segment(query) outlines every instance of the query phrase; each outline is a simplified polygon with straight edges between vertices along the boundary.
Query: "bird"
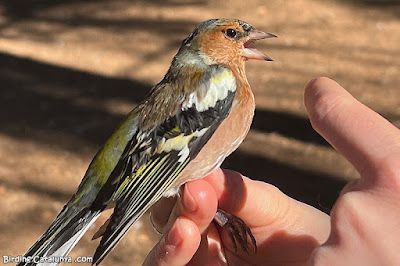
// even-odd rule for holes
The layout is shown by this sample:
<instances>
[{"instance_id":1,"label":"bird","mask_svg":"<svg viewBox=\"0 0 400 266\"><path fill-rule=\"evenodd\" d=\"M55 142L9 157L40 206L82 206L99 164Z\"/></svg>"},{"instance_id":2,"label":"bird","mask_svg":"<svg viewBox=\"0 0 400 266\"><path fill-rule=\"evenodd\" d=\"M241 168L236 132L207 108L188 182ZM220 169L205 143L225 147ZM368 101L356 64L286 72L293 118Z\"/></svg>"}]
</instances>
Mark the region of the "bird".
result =
<instances>
[{"instance_id":1,"label":"bird","mask_svg":"<svg viewBox=\"0 0 400 266\"><path fill-rule=\"evenodd\" d=\"M177 195L181 186L186 182L204 177L219 167L227 156L237 149L249 131L255 111L255 100L245 73L245 62L250 59L269 61L274 60L249 45L256 41L277 36L261 31L241 19L209 19L199 24L182 43L163 79L151 89L145 99L130 112L93 158L76 192L62 209L48 229L23 256L24 260L16 265L41 265L32 258L65 257L104 210L108 208L114 208L112 215L94 236L102 237L93 257L92 265L99 265L138 219L155 203L161 198ZM218 208L215 220L221 227L226 227L236 250L236 241L248 252L248 236L256 250L256 241L249 228L241 219ZM59 265L57 261L45 265Z\"/></svg>"}]
</instances>

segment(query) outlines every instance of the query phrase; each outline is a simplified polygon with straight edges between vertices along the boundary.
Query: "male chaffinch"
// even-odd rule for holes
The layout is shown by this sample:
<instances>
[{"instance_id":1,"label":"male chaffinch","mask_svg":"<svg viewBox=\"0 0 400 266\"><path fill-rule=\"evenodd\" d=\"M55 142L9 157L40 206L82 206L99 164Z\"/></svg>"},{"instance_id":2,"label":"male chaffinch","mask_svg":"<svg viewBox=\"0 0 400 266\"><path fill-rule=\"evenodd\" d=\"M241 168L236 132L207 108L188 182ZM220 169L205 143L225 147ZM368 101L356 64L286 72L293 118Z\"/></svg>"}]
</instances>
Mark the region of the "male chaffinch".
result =
<instances>
[{"instance_id":1,"label":"male chaffinch","mask_svg":"<svg viewBox=\"0 0 400 266\"><path fill-rule=\"evenodd\" d=\"M176 195L181 185L190 180L202 178L221 165L224 159L240 145L250 128L255 108L254 97L245 74L245 60L254 59L272 61L269 57L254 49L248 47L251 42L276 36L256 29L244 21L233 19L212 19L200 23L183 42L164 78L150 91L146 99L131 111L96 155L89 166L76 192L63 208L49 228L25 254L24 258L66 256L104 209L115 206L114 212L106 223L94 237L103 236L93 258L93 264L97 266L122 238L133 224L156 202L163 196L171 196ZM227 229L235 248L237 240L243 249L248 252L248 236L256 249L256 242L250 230L241 219L218 209L215 218L216 222ZM17 265L37 265L36 261L25 261ZM60 264L56 261L50 265Z\"/></svg>"}]
</instances>

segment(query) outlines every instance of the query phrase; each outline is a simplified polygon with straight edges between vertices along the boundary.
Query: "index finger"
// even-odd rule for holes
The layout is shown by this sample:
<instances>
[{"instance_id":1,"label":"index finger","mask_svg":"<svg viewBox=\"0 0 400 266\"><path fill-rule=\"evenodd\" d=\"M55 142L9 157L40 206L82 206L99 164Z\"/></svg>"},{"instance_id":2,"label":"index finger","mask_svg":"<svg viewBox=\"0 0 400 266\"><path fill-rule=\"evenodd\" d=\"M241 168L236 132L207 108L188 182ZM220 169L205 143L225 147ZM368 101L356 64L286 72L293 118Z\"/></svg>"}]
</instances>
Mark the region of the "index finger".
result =
<instances>
[{"instance_id":1,"label":"index finger","mask_svg":"<svg viewBox=\"0 0 400 266\"><path fill-rule=\"evenodd\" d=\"M358 101L353 97L342 87L337 83L327 78L319 78L310 82L305 89L305 104L310 117L311 123L316 131L321 134L324 138L352 163L362 176L374 176L375 180L384 176L376 172L391 166L394 159L398 163L400 156L400 132L395 126L378 114Z\"/></svg>"},{"instance_id":2,"label":"index finger","mask_svg":"<svg viewBox=\"0 0 400 266\"><path fill-rule=\"evenodd\" d=\"M288 246L293 243L290 236L307 235L303 242L302 249L296 248L295 251L303 254L307 254L307 249L315 247L318 243L322 243L327 239L330 229L330 223L329 216L310 206L290 198L273 185L264 182L252 180L234 171L217 169L204 178L215 190L218 200L218 206L222 209L241 218L252 230L257 242L262 244L263 248L275 248L279 246L278 242ZM278 237L284 230L288 237ZM296 246L300 243L296 241ZM229 239L227 235L225 239Z\"/></svg>"},{"instance_id":3,"label":"index finger","mask_svg":"<svg viewBox=\"0 0 400 266\"><path fill-rule=\"evenodd\" d=\"M322 217L320 220L324 227L327 224L325 220L325 215L312 207L297 201L287 196L276 187L270 184L260 181L252 180L244 176L237 172L226 169L217 169L204 178L215 190L218 200L218 206L222 209L226 211L242 218L249 227L260 227L276 223L278 226L286 223L290 220L295 217L300 213L307 213L311 221L315 216ZM308 223L303 219L304 224ZM302 219L298 219L298 222Z\"/></svg>"}]
</instances>

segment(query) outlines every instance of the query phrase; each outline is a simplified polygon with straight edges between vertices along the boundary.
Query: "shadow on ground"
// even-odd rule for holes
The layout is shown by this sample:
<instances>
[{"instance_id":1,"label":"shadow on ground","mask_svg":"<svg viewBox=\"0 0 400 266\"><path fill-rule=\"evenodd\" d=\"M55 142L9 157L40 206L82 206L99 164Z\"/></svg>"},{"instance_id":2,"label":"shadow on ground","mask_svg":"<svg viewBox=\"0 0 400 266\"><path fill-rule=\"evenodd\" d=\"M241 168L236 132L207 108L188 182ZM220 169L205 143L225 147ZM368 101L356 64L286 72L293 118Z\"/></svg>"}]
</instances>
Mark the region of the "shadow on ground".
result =
<instances>
[{"instance_id":1,"label":"shadow on ground","mask_svg":"<svg viewBox=\"0 0 400 266\"><path fill-rule=\"evenodd\" d=\"M106 102L113 100L117 102L128 102L133 106L145 97L150 89L149 85L127 79L112 78L38 62L33 60L0 53L0 81L2 85L2 96L0 100L0 131L14 137L32 138L34 130L44 130L61 132L79 137L92 144L101 145L112 132L124 116L105 111ZM42 134L43 139L34 139L38 141L49 141L46 135ZM60 142L50 143L59 146Z\"/></svg>"},{"instance_id":2,"label":"shadow on ground","mask_svg":"<svg viewBox=\"0 0 400 266\"><path fill-rule=\"evenodd\" d=\"M140 4L153 5L158 8L164 6L174 8L184 5L187 6L199 6L204 5L207 1L200 0L184 1L161 1L157 0L132 2L128 0L119 0L111 1L103 0L97 1L87 0L81 1L75 0L66 2L46 0L32 1L25 0L16 2L14 1L0 0L0 6L4 15L4 19L0 22L0 36L9 39L28 39L46 43L50 42L59 41L59 36L77 29L90 28L105 32L117 33L123 35L134 36L140 32L150 32L157 36L161 35L165 35L169 41L164 50L168 48L176 48L181 42L183 32L188 33L198 24L198 21L178 19L174 20L170 19L164 23L162 18L158 19L134 16L119 16L114 14L122 13L125 10ZM80 38L89 38L84 36L80 36ZM114 16L108 16L111 12ZM156 57L160 54L150 56ZM52 25L50 27L43 25Z\"/></svg>"},{"instance_id":3,"label":"shadow on ground","mask_svg":"<svg viewBox=\"0 0 400 266\"><path fill-rule=\"evenodd\" d=\"M277 133L281 135L286 137L291 138L305 142L313 143L319 145L330 146L327 141L318 134L312 127L310 123L309 119L287 113L282 113L271 110L267 110L257 109L255 115L252 125L252 129L255 129L259 131L270 133Z\"/></svg>"}]
</instances>

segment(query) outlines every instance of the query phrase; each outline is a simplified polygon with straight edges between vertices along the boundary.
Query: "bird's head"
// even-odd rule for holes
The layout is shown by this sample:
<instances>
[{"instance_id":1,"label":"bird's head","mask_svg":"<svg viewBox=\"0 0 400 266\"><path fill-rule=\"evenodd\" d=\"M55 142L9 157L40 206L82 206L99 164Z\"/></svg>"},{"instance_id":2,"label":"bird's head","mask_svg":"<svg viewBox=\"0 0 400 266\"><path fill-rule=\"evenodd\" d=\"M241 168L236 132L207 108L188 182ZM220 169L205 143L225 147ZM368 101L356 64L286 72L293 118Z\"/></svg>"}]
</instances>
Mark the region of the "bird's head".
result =
<instances>
[{"instance_id":1,"label":"bird's head","mask_svg":"<svg viewBox=\"0 0 400 266\"><path fill-rule=\"evenodd\" d=\"M196 51L207 65L218 64L228 65L241 63L249 59L272 61L271 58L254 48L249 48L250 44L257 40L274 37L277 37L275 35L258 30L254 27L246 22L235 19L212 19L203 22L197 26L189 36L183 41L181 50L187 50Z\"/></svg>"}]
</instances>

